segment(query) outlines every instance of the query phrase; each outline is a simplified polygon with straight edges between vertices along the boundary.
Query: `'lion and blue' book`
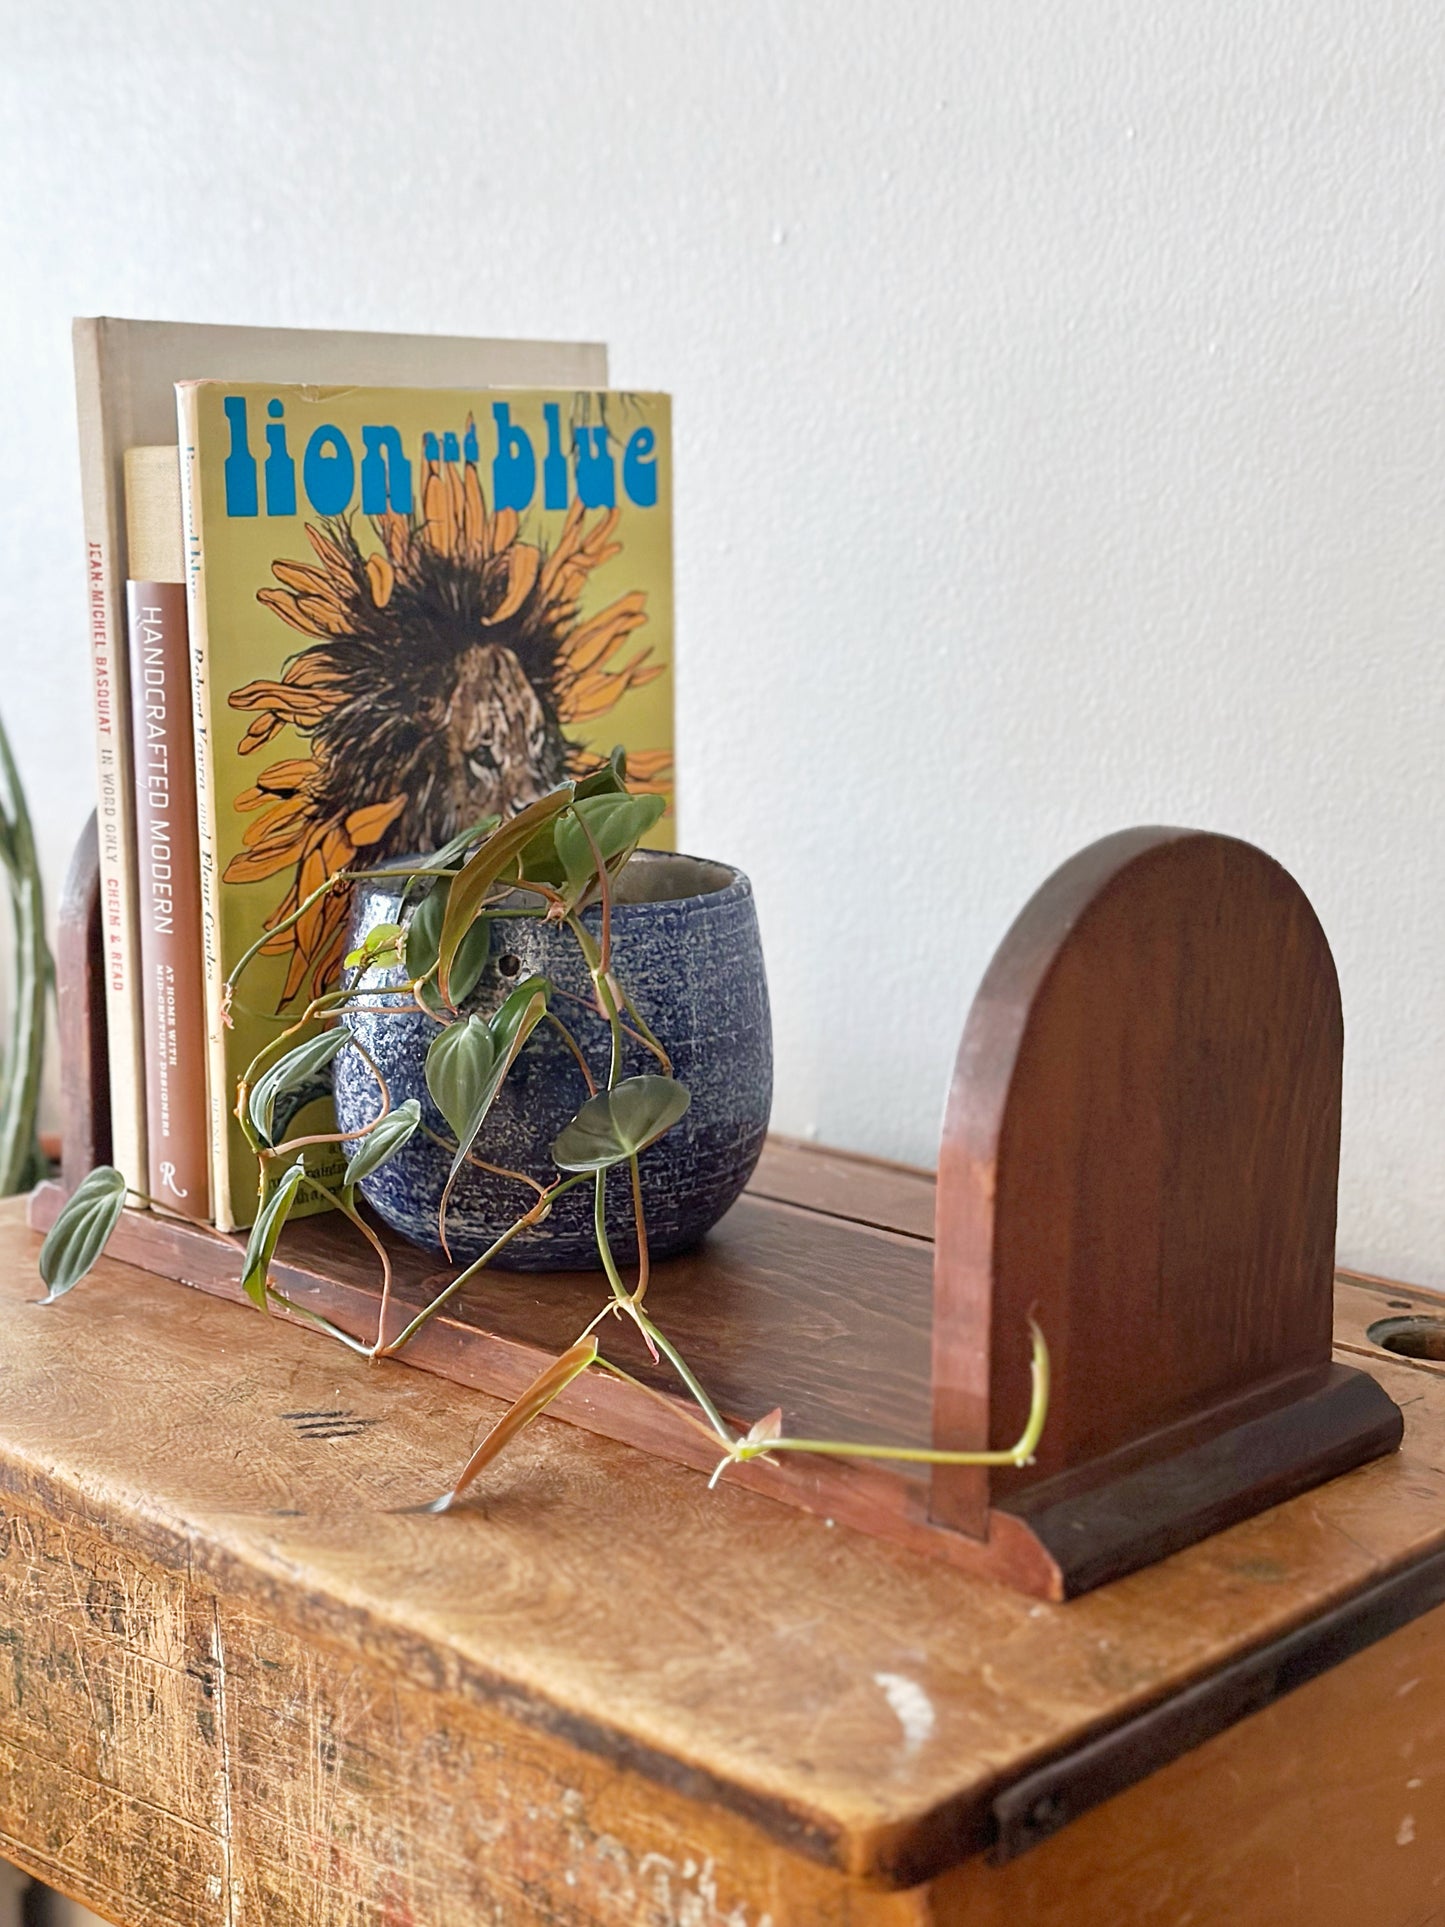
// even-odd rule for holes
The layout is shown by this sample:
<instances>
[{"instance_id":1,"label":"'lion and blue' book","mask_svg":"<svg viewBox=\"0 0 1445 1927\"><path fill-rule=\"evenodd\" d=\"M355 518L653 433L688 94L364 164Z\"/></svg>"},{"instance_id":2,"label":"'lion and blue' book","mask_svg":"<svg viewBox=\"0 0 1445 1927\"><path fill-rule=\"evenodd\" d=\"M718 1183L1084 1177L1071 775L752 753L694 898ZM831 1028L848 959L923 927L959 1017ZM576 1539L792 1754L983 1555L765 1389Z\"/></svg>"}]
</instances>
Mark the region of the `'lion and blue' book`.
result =
<instances>
[{"instance_id":1,"label":"'lion and blue' book","mask_svg":"<svg viewBox=\"0 0 1445 1927\"><path fill-rule=\"evenodd\" d=\"M622 743L633 782L671 796L673 631L670 409L665 395L586 391L323 388L206 381L177 384L198 778L213 1211L222 1229L250 1223L257 1202L253 1161L232 1111L237 1080L256 1052L339 980L349 910L344 890L325 894L297 921L293 913L329 875L435 849L484 815L511 812L568 779L586 775ZM228 1010L223 985L245 950L263 944ZM317 1124L302 1111L290 1130L327 1129L319 1092ZM650 840L671 845L671 811ZM340 1160L328 1146L317 1170Z\"/></svg>"}]
</instances>

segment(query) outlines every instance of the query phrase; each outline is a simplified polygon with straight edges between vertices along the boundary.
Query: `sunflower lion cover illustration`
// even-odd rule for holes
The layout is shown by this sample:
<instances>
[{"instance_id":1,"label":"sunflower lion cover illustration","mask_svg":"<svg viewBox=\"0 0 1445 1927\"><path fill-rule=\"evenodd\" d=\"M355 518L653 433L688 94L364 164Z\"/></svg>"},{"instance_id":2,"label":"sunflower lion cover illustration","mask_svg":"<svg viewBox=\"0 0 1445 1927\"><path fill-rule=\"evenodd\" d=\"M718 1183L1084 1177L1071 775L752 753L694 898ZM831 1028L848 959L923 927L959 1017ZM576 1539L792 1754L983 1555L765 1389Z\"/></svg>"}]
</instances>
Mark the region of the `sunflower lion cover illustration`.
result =
<instances>
[{"instance_id":1,"label":"sunflower lion cover illustration","mask_svg":"<svg viewBox=\"0 0 1445 1927\"><path fill-rule=\"evenodd\" d=\"M200 800L214 1196L222 1225L248 1223L256 1196L230 1101L238 1074L277 1026L338 980L348 907L344 892L324 896L290 928L280 927L328 875L435 848L484 815L514 811L566 779L585 775L622 743L634 782L672 795L671 445L665 395L523 390L331 389L199 381L179 386ZM263 942L242 1009L222 1011L222 981L244 950ZM649 841L671 846L671 811Z\"/></svg>"}]
</instances>

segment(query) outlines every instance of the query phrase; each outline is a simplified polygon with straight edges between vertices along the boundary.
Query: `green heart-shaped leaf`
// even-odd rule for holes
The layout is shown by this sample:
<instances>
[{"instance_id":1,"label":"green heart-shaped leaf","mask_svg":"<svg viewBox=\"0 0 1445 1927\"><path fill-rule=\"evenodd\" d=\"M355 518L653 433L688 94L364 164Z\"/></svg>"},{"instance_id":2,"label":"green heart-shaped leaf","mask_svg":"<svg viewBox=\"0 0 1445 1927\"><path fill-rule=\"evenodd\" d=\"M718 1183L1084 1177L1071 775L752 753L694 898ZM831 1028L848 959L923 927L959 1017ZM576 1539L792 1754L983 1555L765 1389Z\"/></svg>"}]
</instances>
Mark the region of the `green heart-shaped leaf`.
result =
<instances>
[{"instance_id":1,"label":"green heart-shaped leaf","mask_svg":"<svg viewBox=\"0 0 1445 1927\"><path fill-rule=\"evenodd\" d=\"M434 1102L454 1134L461 1139L486 1090L496 1058L496 1045L485 1018L474 1014L439 1031L430 1044L425 1063L425 1079Z\"/></svg>"},{"instance_id":2,"label":"green heart-shaped leaf","mask_svg":"<svg viewBox=\"0 0 1445 1927\"><path fill-rule=\"evenodd\" d=\"M101 1254L125 1206L126 1186L121 1172L107 1165L91 1171L68 1199L42 1245L37 1266L48 1291L41 1303L51 1303L67 1292L87 1274Z\"/></svg>"},{"instance_id":3,"label":"green heart-shaped leaf","mask_svg":"<svg viewBox=\"0 0 1445 1927\"><path fill-rule=\"evenodd\" d=\"M446 1249L445 1215L450 1192L504 1079L531 1032L546 1014L550 985L545 978L535 976L522 981L488 1021L474 1015L443 1030L432 1042L425 1065L428 1090L459 1141L439 1205L439 1232Z\"/></svg>"},{"instance_id":4,"label":"green heart-shaped leaf","mask_svg":"<svg viewBox=\"0 0 1445 1927\"><path fill-rule=\"evenodd\" d=\"M451 885L450 879L439 880L413 914L407 929L404 952L407 971L414 980L426 976L437 962L441 932ZM461 942L452 966L449 989L454 1004L462 1003L475 987L490 953L490 919L483 915L475 920ZM429 1008L439 1012L444 1006L434 982L425 985L420 995Z\"/></svg>"},{"instance_id":5,"label":"green heart-shaped leaf","mask_svg":"<svg viewBox=\"0 0 1445 1927\"><path fill-rule=\"evenodd\" d=\"M608 867L631 854L644 834L664 814L665 802L660 796L605 793L578 801L556 824L555 839L558 855L574 894L581 894L597 874L597 855Z\"/></svg>"},{"instance_id":6,"label":"green heart-shaped leaf","mask_svg":"<svg viewBox=\"0 0 1445 1927\"><path fill-rule=\"evenodd\" d=\"M546 976L534 975L521 980L489 1019L490 1027L501 1048L513 1056L545 1012L552 986ZM539 996L542 1001L542 1011L534 1012L532 1006Z\"/></svg>"},{"instance_id":7,"label":"green heart-shaped leaf","mask_svg":"<svg viewBox=\"0 0 1445 1927\"><path fill-rule=\"evenodd\" d=\"M635 1155L654 1142L684 1115L690 1105L690 1092L678 1080L657 1075L645 1075L622 1080L613 1090L599 1093L587 1101L554 1142L551 1154L562 1170L577 1172L605 1170Z\"/></svg>"},{"instance_id":8,"label":"green heart-shaped leaf","mask_svg":"<svg viewBox=\"0 0 1445 1927\"><path fill-rule=\"evenodd\" d=\"M370 929L359 946L348 953L344 960L345 968L369 967L374 964L389 965L399 961L398 941L402 934L401 925L382 921Z\"/></svg>"},{"instance_id":9,"label":"green heart-shaped leaf","mask_svg":"<svg viewBox=\"0 0 1445 1927\"><path fill-rule=\"evenodd\" d=\"M421 1112L419 1100L413 1098L407 1100L372 1127L351 1157L346 1169L343 1182L350 1188L380 1168L406 1144L420 1126Z\"/></svg>"},{"instance_id":10,"label":"green heart-shaped leaf","mask_svg":"<svg viewBox=\"0 0 1445 1927\"><path fill-rule=\"evenodd\" d=\"M579 800L602 794L627 794L627 761L625 748L618 744L612 750L607 763L577 784L574 799Z\"/></svg>"},{"instance_id":11,"label":"green heart-shaped leaf","mask_svg":"<svg viewBox=\"0 0 1445 1927\"><path fill-rule=\"evenodd\" d=\"M472 923L458 948L449 976L449 993L454 1005L459 1005L469 996L479 980L490 954L491 942L491 919L480 914Z\"/></svg>"},{"instance_id":12,"label":"green heart-shaped leaf","mask_svg":"<svg viewBox=\"0 0 1445 1927\"><path fill-rule=\"evenodd\" d=\"M572 802L573 786L569 783L541 798L502 824L465 863L451 884L439 941L438 980L444 997L453 1002L449 976L464 937L496 884L512 871L518 857L540 829L554 821Z\"/></svg>"},{"instance_id":13,"label":"green heart-shaped leaf","mask_svg":"<svg viewBox=\"0 0 1445 1927\"><path fill-rule=\"evenodd\" d=\"M425 1075L433 1100L459 1140L470 1146L513 1060L546 1011L550 985L544 977L534 976L521 981L489 1020L476 1015L448 1026L434 1038L427 1055Z\"/></svg>"},{"instance_id":14,"label":"green heart-shaped leaf","mask_svg":"<svg viewBox=\"0 0 1445 1927\"><path fill-rule=\"evenodd\" d=\"M494 834L501 821L499 816L492 814L480 820L459 834L426 860L426 867L432 870L458 866L471 846Z\"/></svg>"},{"instance_id":15,"label":"green heart-shaped leaf","mask_svg":"<svg viewBox=\"0 0 1445 1927\"><path fill-rule=\"evenodd\" d=\"M250 1233L240 1283L246 1295L258 1309L265 1310L268 1275L282 1228L306 1171L304 1160L300 1157L285 1172L258 1215Z\"/></svg>"},{"instance_id":16,"label":"green heart-shaped leaf","mask_svg":"<svg viewBox=\"0 0 1445 1927\"><path fill-rule=\"evenodd\" d=\"M567 817L553 820L545 825L521 851L519 859L520 874L528 879L558 887L568 881L568 870L559 852L558 831L561 822L571 820ZM626 753L619 745L612 752L608 762L575 786L574 801L604 796L626 796Z\"/></svg>"},{"instance_id":17,"label":"green heart-shaped leaf","mask_svg":"<svg viewBox=\"0 0 1445 1927\"><path fill-rule=\"evenodd\" d=\"M263 1143L271 1144L276 1101L282 1094L306 1083L350 1042L350 1031L338 1025L323 1032L288 1052L258 1078L250 1093L248 1112L252 1124Z\"/></svg>"},{"instance_id":18,"label":"green heart-shaped leaf","mask_svg":"<svg viewBox=\"0 0 1445 1927\"><path fill-rule=\"evenodd\" d=\"M542 883L557 887L565 881L565 871L557 853L555 835L558 820L552 819L536 832L519 854L516 874L533 882Z\"/></svg>"},{"instance_id":19,"label":"green heart-shaped leaf","mask_svg":"<svg viewBox=\"0 0 1445 1927\"><path fill-rule=\"evenodd\" d=\"M437 958L442 920L451 879L443 879L436 882L415 908L406 927L404 942L404 962L409 975L414 978L422 976L434 966Z\"/></svg>"}]
</instances>

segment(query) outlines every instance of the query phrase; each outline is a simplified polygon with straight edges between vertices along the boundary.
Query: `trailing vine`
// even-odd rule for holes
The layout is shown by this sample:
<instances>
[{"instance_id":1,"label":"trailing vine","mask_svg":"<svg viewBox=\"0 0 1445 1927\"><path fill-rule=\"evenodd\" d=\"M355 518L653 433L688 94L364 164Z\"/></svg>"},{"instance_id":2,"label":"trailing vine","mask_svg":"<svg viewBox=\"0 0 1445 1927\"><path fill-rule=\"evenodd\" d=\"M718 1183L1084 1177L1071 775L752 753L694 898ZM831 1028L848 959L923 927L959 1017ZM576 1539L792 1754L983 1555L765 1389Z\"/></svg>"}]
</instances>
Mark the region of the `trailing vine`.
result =
<instances>
[{"instance_id":1,"label":"trailing vine","mask_svg":"<svg viewBox=\"0 0 1445 1927\"><path fill-rule=\"evenodd\" d=\"M1032 1403L1023 1433L1012 1448L974 1452L788 1436L776 1409L740 1432L724 1418L696 1373L646 1307L650 1265L639 1161L686 1113L691 1096L612 965L612 910L618 876L664 808L657 796L630 793L620 750L604 768L580 783L563 785L508 819L479 822L405 875L403 902L423 883L431 886L395 923L378 924L347 959L351 982L317 997L253 1059L237 1087L235 1112L260 1169L260 1202L242 1263L241 1287L259 1311L278 1306L369 1360L397 1356L460 1291L476 1283L513 1239L544 1221L564 1194L592 1185L595 1246L608 1290L596 1313L489 1430L450 1488L424 1509L445 1512L509 1442L583 1372L600 1371L663 1398L604 1355L602 1338L610 1318L634 1325L655 1362L665 1359L689 1400L689 1419L719 1453L712 1484L731 1466L790 1452L944 1465L1023 1465L1031 1459L1043 1430L1049 1395L1048 1353L1041 1331L1032 1326ZM357 1204L356 1187L427 1128L416 1098L394 1106L386 1078L344 1021L362 1010L386 1016L423 1014L436 1024L424 1065L428 1090L449 1131L450 1166L438 1207L437 1239L449 1257L448 1212L456 1180L469 1163L527 1186L534 1196L512 1223L391 1336L392 1275L387 1246ZM378 1260L380 1292L375 1335L362 1337L292 1299L270 1281L277 1246L289 1213L306 1194L319 1194L347 1219ZM590 1093L550 1147L557 1176L548 1183L484 1160L485 1125L496 1096L534 1031L544 1022L563 1035ZM462 1011L489 955L492 920L531 917L565 927L577 944L608 1039L607 1066L594 1066L553 1002L553 986L545 976L526 977L489 1016ZM98 1258L126 1203L125 1181L112 1167L99 1167L71 1195L41 1249L40 1268L49 1304L80 1282ZM347 1048L359 1052L377 1086L377 1113L359 1129L288 1137L275 1128L279 1104ZM396 883L396 869L345 871L325 881L238 960L225 985L228 1003L262 945L328 895L377 876ZM605 1209L611 1181L627 1184L638 1245L634 1276L625 1277L609 1243ZM329 1144L347 1158L341 1181L329 1185L307 1168L305 1152ZM642 1075L622 1075L625 1038L650 1051L657 1068ZM370 974L398 967L406 978L378 991ZM596 908L596 935L582 919Z\"/></svg>"}]
</instances>

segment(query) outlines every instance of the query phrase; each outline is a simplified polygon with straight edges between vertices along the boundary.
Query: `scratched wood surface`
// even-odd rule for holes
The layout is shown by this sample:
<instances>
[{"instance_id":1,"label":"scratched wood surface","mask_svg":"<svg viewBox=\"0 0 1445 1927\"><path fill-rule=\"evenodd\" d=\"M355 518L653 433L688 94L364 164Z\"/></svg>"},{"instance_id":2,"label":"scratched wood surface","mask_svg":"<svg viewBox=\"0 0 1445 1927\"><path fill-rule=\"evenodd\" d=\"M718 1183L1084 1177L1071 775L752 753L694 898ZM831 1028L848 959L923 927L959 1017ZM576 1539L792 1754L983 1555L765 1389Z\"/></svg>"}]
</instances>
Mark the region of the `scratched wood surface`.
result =
<instances>
[{"instance_id":1,"label":"scratched wood surface","mask_svg":"<svg viewBox=\"0 0 1445 1927\"><path fill-rule=\"evenodd\" d=\"M8 1205L0 1232L0 1851L124 1923L264 1922L771 1927L973 1922L1033 1917L1042 1866L1086 1869L1069 1921L1178 1921L1162 1874L1135 1907L1116 1815L1159 1789L1182 1852L1225 1851L1190 1812L1192 1775L1258 1728L1309 1761L1340 1690L1359 1716L1363 1656L1180 1762L1005 1870L980 1861L990 1794L1003 1783L1445 1542L1445 1392L1438 1367L1393 1359L1369 1344L1365 1311L1353 1306L1344 1356L1369 1363L1407 1413L1406 1450L1067 1607L1045 1606L780 1505L544 1420L490 1474L473 1509L443 1520L394 1513L440 1488L497 1402L399 1364L368 1368L318 1337L110 1262L60 1306L35 1308L34 1239ZM1286 1842L1244 1804L1226 1857L1237 1879L1275 1879L1278 1920L1293 1921ZM1428 1919L1403 1846L1378 1911L1309 1915L1358 1927ZM918 1206L919 1175L874 1172L868 1220L887 1226ZM1397 1694L1387 1744L1428 1743L1436 1727ZM1372 1650L1396 1684L1400 1642L1440 1637L1436 1614ZM1429 1301L1384 1284L1350 1283L1369 1305ZM1229 1754L1239 1785L1267 1786L1270 1749L1256 1763ZM1427 1839L1437 1809L1420 1799L1393 1818ZM799 1184L820 1153L782 1146ZM759 1182L788 1185L774 1161Z\"/></svg>"},{"instance_id":2,"label":"scratched wood surface","mask_svg":"<svg viewBox=\"0 0 1445 1927\"><path fill-rule=\"evenodd\" d=\"M1006 1867L988 1870L973 1863L935 1884L933 1921L968 1927L1297 1927L1439 1927L1445 1912L1445 1608L1440 1608L1165 1768Z\"/></svg>"},{"instance_id":3,"label":"scratched wood surface","mask_svg":"<svg viewBox=\"0 0 1445 1927\"><path fill-rule=\"evenodd\" d=\"M654 1266L648 1295L656 1316L705 1381L721 1412L741 1430L781 1403L800 1436L928 1440L930 1426L929 1335L933 1266L930 1239L824 1208L817 1196L831 1187L810 1183L803 1206L786 1196L789 1185L826 1169L826 1160L793 1156L783 1147L770 1158L771 1188L740 1200L701 1248ZM408 1361L493 1395L513 1397L592 1319L598 1307L599 1275L499 1272L465 1289L408 1347ZM929 1527L927 1470L902 1464L790 1457L774 1468L738 1467L733 1480L791 1492L794 1504L922 1546L970 1570L1001 1562L1011 1546L1022 1556L1021 1582L1045 1593L1057 1590L1055 1564L1006 1518L989 1546ZM611 1356L664 1400L627 1383L591 1376L559 1400L557 1415L710 1473L717 1458L666 1362L649 1358L639 1334L619 1326L610 1333ZM374 1254L333 1213L288 1224L275 1260L276 1281L293 1304L370 1338L380 1311ZM111 1241L114 1256L244 1303L239 1280L243 1242L143 1212L126 1212ZM430 1254L384 1233L392 1252L392 1334L456 1275ZM846 1165L860 1205L891 1214L893 1193L910 1175L850 1159ZM52 1184L31 1197L30 1222L42 1231L55 1221L63 1194ZM1016 1346L1027 1352L1027 1327L1020 1320Z\"/></svg>"}]
</instances>

